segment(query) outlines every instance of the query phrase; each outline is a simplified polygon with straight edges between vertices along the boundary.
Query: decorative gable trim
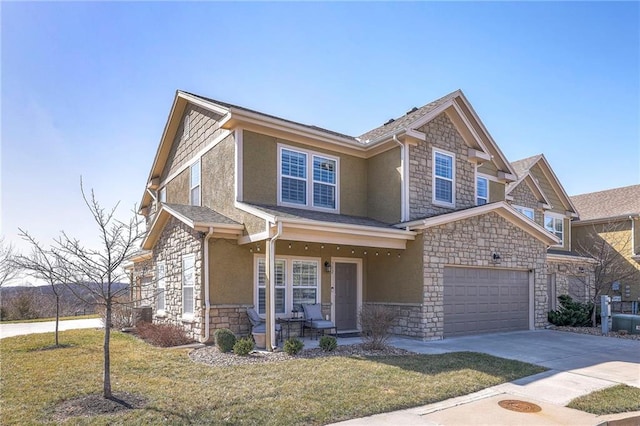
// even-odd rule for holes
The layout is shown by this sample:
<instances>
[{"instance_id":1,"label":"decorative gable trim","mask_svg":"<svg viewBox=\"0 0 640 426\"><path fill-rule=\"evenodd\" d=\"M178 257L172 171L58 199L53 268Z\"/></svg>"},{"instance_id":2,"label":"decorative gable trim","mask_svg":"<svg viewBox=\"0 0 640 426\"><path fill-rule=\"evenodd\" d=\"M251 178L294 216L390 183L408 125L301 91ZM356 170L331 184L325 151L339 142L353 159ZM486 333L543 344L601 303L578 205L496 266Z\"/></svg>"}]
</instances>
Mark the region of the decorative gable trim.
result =
<instances>
[{"instance_id":1,"label":"decorative gable trim","mask_svg":"<svg viewBox=\"0 0 640 426\"><path fill-rule=\"evenodd\" d=\"M500 201L450 213L395 225L396 227L411 230L421 230L486 214L493 212L499 215L508 221L542 242L549 246L559 244L560 240L542 227L529 219L517 211L506 202Z\"/></svg>"}]
</instances>

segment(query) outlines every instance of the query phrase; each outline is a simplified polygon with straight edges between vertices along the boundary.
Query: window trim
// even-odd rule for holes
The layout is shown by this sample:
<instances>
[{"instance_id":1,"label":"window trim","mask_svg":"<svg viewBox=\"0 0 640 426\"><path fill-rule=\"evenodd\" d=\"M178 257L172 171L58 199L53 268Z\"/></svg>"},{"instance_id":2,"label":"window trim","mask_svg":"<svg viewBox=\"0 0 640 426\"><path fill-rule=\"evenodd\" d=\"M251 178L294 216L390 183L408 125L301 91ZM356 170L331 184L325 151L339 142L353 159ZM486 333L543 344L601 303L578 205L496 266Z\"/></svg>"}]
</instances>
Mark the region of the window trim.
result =
<instances>
[{"instance_id":1,"label":"window trim","mask_svg":"<svg viewBox=\"0 0 640 426\"><path fill-rule=\"evenodd\" d=\"M520 205L515 205L515 204L511 206L517 211L529 219L533 221L535 221L535 210L531 208L522 206ZM532 217L526 216L528 215L524 212L526 211L531 212Z\"/></svg>"},{"instance_id":2,"label":"window trim","mask_svg":"<svg viewBox=\"0 0 640 426\"><path fill-rule=\"evenodd\" d=\"M166 203L167 188L165 185L158 190L158 201L162 203Z\"/></svg>"},{"instance_id":3,"label":"window trim","mask_svg":"<svg viewBox=\"0 0 640 426\"><path fill-rule=\"evenodd\" d=\"M565 224L564 222L565 216L561 214L552 212L545 212L543 216L543 226L546 231L559 238L560 238L560 244L551 245L554 247L564 247L565 240L564 239L566 230L565 229ZM560 220L562 224L562 237L558 236L555 230L555 220ZM546 224L547 218L552 218L554 221L554 230L553 232L546 228Z\"/></svg>"},{"instance_id":4,"label":"window trim","mask_svg":"<svg viewBox=\"0 0 640 426\"><path fill-rule=\"evenodd\" d=\"M489 203L490 194L489 183L489 179L485 176L478 174L476 174L475 196L476 200L476 204L477 206L487 204ZM478 190L479 186L478 185L478 180L481 179L485 181L486 183L486 197L480 197ZM478 203L479 198L480 199L484 199L485 203L482 204Z\"/></svg>"},{"instance_id":5,"label":"window trim","mask_svg":"<svg viewBox=\"0 0 640 426\"><path fill-rule=\"evenodd\" d=\"M182 255L181 287L182 286L181 293L182 301L181 299L182 311L182 319L185 320L185 319L189 320L194 318L196 309L195 303L196 299L195 295L196 283L196 268L195 255L193 254ZM192 298L193 312L185 312L185 293L184 291L185 287L189 287L193 289ZM193 278L191 287L186 285L185 273L186 269L185 265L186 261L193 261Z\"/></svg>"},{"instance_id":6,"label":"window trim","mask_svg":"<svg viewBox=\"0 0 640 426\"><path fill-rule=\"evenodd\" d=\"M316 264L316 274L317 282L316 299L315 303L320 303L322 288L322 277L321 258L317 257L295 256L275 256L276 261L280 260L285 262L284 286L285 290L285 306L284 313L276 313L276 318L290 318L293 305L293 288L308 288L308 286L298 286L294 287L293 282L293 265L295 261L312 262ZM254 307L261 317L266 317L266 313L260 313L259 308L259 290L262 286L259 286L259 263L260 259L266 259L265 255L254 254L253 266L254 272L253 284L254 288Z\"/></svg>"},{"instance_id":7,"label":"window trim","mask_svg":"<svg viewBox=\"0 0 640 426\"><path fill-rule=\"evenodd\" d=\"M432 203L437 206L451 208L455 208L456 200L456 155L454 153L433 147L432 150ZM452 166L452 179L436 176L436 158L437 154L443 155L451 158ZM451 202L439 200L436 199L436 179L443 179L451 182L452 186L451 197Z\"/></svg>"},{"instance_id":8,"label":"window trim","mask_svg":"<svg viewBox=\"0 0 640 426\"><path fill-rule=\"evenodd\" d=\"M156 302L156 315L164 315L166 310L166 261L159 261L156 265L156 289L157 293ZM159 300L159 296L162 292L162 308L160 308ZM162 275L160 272L160 267L162 267Z\"/></svg>"},{"instance_id":9,"label":"window trim","mask_svg":"<svg viewBox=\"0 0 640 426\"><path fill-rule=\"evenodd\" d=\"M340 158L335 156L289 145L277 143L277 205L282 206L311 210L330 212L336 213L340 211ZM293 178L305 181L306 193L306 203L302 204L283 201L282 196L282 154L283 150L294 152L305 156L305 165L306 177L303 179L295 177ZM335 182L334 184L314 180L313 171L314 158L321 158L335 162ZM335 208L324 207L314 205L314 184L316 183L335 187Z\"/></svg>"},{"instance_id":10,"label":"window trim","mask_svg":"<svg viewBox=\"0 0 640 426\"><path fill-rule=\"evenodd\" d=\"M189 204L195 206L202 206L202 174L201 159L199 158L189 166ZM192 179L193 173L193 169L197 164L199 173L197 185L193 185ZM194 204L193 196L193 192L194 188L198 190L198 204Z\"/></svg>"}]
</instances>

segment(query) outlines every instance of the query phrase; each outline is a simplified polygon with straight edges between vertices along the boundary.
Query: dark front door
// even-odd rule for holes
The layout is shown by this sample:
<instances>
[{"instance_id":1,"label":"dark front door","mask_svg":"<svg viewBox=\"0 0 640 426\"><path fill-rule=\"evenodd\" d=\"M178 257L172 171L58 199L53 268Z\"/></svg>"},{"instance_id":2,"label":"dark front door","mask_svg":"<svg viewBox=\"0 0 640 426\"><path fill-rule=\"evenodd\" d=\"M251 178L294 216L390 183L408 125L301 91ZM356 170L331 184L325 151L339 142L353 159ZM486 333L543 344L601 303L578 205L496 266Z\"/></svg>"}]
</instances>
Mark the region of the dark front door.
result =
<instances>
[{"instance_id":1,"label":"dark front door","mask_svg":"<svg viewBox=\"0 0 640 426\"><path fill-rule=\"evenodd\" d=\"M335 301L336 325L339 330L353 330L357 329L357 264L353 263L337 263L335 265Z\"/></svg>"}]
</instances>

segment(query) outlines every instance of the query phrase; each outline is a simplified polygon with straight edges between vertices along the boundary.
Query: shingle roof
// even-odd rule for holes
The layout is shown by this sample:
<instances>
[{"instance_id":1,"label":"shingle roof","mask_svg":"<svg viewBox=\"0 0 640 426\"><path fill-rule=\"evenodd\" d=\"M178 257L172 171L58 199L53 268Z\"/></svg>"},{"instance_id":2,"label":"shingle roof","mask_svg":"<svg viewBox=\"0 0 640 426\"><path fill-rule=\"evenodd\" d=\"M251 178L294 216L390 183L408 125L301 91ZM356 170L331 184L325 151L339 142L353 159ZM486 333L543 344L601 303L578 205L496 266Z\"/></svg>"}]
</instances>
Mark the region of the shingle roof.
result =
<instances>
[{"instance_id":1,"label":"shingle roof","mask_svg":"<svg viewBox=\"0 0 640 426\"><path fill-rule=\"evenodd\" d=\"M176 204L163 204L168 208L189 219L195 223L215 223L233 225L240 225L239 223L209 208L201 206L197 206Z\"/></svg>"},{"instance_id":2,"label":"shingle roof","mask_svg":"<svg viewBox=\"0 0 640 426\"><path fill-rule=\"evenodd\" d=\"M367 132L357 138L363 142L370 140L374 140L384 135L403 128L434 110L452 98L459 94L459 91L454 91L444 96L417 109L410 111L403 116Z\"/></svg>"},{"instance_id":3,"label":"shingle roof","mask_svg":"<svg viewBox=\"0 0 640 426\"><path fill-rule=\"evenodd\" d=\"M220 105L227 108L233 108L243 110L249 112L258 114L286 122L306 127L311 129L329 134L336 136L345 138L350 139L355 143L360 144L355 137L348 135L323 128L313 125L309 125L275 116L251 109L206 97L188 92L184 91L180 91L182 92L209 102Z\"/></svg>"},{"instance_id":4,"label":"shingle roof","mask_svg":"<svg viewBox=\"0 0 640 426\"><path fill-rule=\"evenodd\" d=\"M589 220L610 218L628 215L640 215L640 184L630 186L590 193L583 194L570 197L571 200L577 208L580 220Z\"/></svg>"},{"instance_id":5,"label":"shingle roof","mask_svg":"<svg viewBox=\"0 0 640 426\"><path fill-rule=\"evenodd\" d=\"M369 218L363 217L338 214L284 207L280 206L275 206L255 204L248 204L268 214L282 218L297 219L303 219L316 221L337 223L364 226L368 226L382 228L391 228L391 224L386 223Z\"/></svg>"},{"instance_id":6,"label":"shingle roof","mask_svg":"<svg viewBox=\"0 0 640 426\"><path fill-rule=\"evenodd\" d=\"M542 155L540 154L511 162L511 164L518 177L520 177L526 173L541 157Z\"/></svg>"}]
</instances>

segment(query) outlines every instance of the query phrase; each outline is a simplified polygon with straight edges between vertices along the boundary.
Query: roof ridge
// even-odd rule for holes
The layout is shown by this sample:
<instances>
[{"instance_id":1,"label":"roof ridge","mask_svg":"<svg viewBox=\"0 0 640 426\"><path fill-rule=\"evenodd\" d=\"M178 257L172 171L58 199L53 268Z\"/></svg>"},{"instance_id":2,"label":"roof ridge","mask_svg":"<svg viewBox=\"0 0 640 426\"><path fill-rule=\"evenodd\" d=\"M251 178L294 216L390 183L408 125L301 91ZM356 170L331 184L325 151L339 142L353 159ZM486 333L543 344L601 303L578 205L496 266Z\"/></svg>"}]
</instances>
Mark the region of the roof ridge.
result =
<instances>
[{"instance_id":1,"label":"roof ridge","mask_svg":"<svg viewBox=\"0 0 640 426\"><path fill-rule=\"evenodd\" d=\"M640 187L640 184L633 184L635 185L630 185L602 190L591 192L578 194L570 196L570 198L579 197L589 195L593 195L602 193L615 191L632 188L635 187Z\"/></svg>"}]
</instances>

